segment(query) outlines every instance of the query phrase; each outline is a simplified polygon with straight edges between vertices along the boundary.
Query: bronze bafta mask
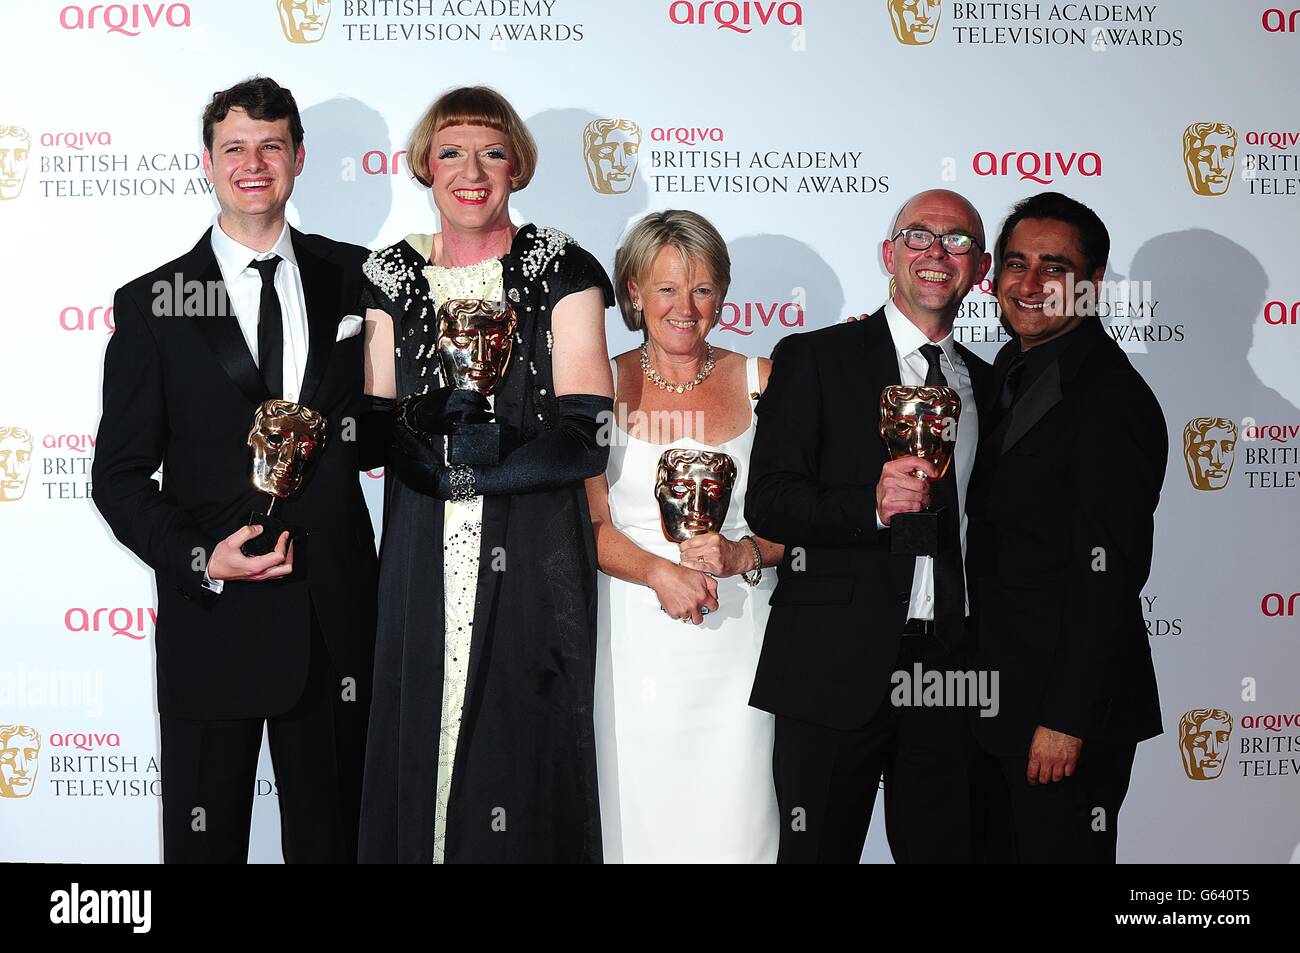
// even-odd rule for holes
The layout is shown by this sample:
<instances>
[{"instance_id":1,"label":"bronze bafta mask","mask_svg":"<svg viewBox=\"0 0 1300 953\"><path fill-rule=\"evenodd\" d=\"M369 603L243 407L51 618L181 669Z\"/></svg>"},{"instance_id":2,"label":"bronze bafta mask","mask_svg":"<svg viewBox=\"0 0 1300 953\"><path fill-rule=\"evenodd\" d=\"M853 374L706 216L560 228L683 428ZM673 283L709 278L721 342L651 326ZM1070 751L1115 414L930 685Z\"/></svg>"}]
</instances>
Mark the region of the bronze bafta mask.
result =
<instances>
[{"instance_id":1,"label":"bronze bafta mask","mask_svg":"<svg viewBox=\"0 0 1300 953\"><path fill-rule=\"evenodd\" d=\"M912 455L927 460L935 466L939 477L943 476L951 462L957 439L957 424L961 409L960 397L952 388L944 387L890 385L883 390L880 401L880 432L892 460Z\"/></svg>"},{"instance_id":2,"label":"bronze bafta mask","mask_svg":"<svg viewBox=\"0 0 1300 953\"><path fill-rule=\"evenodd\" d=\"M671 449L661 454L656 475L655 492L660 511L662 528L666 539L678 543L705 532L720 532L728 510L737 472L736 465L730 456L722 452L679 449Z\"/></svg>"},{"instance_id":3,"label":"bronze bafta mask","mask_svg":"<svg viewBox=\"0 0 1300 953\"><path fill-rule=\"evenodd\" d=\"M255 489L279 499L286 499L301 488L309 461L325 441L328 430L327 422L322 415L300 404L273 399L260 404L246 442L252 450L252 478Z\"/></svg>"},{"instance_id":4,"label":"bronze bafta mask","mask_svg":"<svg viewBox=\"0 0 1300 953\"><path fill-rule=\"evenodd\" d=\"M492 394L507 371L517 319L513 309L501 303L469 299L453 299L444 303L437 312L437 335L436 346L444 381L450 386L462 390L473 390L487 396Z\"/></svg>"}]
</instances>

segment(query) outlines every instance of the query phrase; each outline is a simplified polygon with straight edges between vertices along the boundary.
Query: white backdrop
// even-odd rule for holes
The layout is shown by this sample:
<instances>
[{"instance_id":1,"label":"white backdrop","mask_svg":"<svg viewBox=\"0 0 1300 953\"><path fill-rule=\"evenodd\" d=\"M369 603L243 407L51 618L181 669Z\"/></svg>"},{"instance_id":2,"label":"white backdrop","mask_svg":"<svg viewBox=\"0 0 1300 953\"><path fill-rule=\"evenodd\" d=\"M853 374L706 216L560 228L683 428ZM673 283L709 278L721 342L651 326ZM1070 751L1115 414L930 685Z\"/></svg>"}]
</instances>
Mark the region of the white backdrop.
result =
<instances>
[{"instance_id":1,"label":"white backdrop","mask_svg":"<svg viewBox=\"0 0 1300 953\"><path fill-rule=\"evenodd\" d=\"M431 206L398 154L418 114L446 87L485 81L507 94L539 140L537 178L513 203L516 217L566 229L607 264L626 225L648 210L686 206L708 216L730 242L735 274L717 345L766 356L781 335L877 308L887 291L878 245L898 205L914 191L941 185L963 191L982 210L991 233L1015 199L1051 187L1094 206L1113 233L1112 277L1140 283L1126 303L1118 292L1106 319L1166 408L1171 452L1146 603L1167 734L1141 745L1121 826L1121 860L1286 861L1300 842L1300 662L1294 601L1300 466L1300 284L1293 246L1300 196L1296 13L1252 0L1101 4L932 2L895 21L891 0L715 3L660 0L308 0L282 24L279 0L169 4L4 3L6 85L0 106L0 314L3 330L0 419L0 428L0 580L7 623L0 632L0 725L29 727L38 735L0 731L0 860L155 862L160 856L151 573L114 541L87 498L113 289L191 247L216 211L200 168L200 112L213 91L260 72L292 88L303 111L308 159L289 214L300 228L377 247L437 225ZM1196 489L1183 462L1183 426L1196 417L1227 417L1239 426L1233 469L1222 490ZM1178 725L1184 711L1224 708L1233 718L1227 761L1218 779L1192 780L1181 765ZM1001 337L994 298L974 291L959 323L964 341L991 360ZM273 776L264 756L254 820L253 858L279 860ZM607 164L588 172L582 131L596 119L626 119L612 187ZM1185 161L1184 130L1198 122L1230 125L1192 144L1208 149ZM1195 175L1218 161L1233 172L1225 191ZM609 312L611 347L619 352L638 343ZM874 825L865 859L888 860L882 825ZM382 473L361 477L377 520ZM864 404L864 439L870 439L876 395L846 394ZM1125 463L1097 447L1098 476Z\"/></svg>"}]
</instances>

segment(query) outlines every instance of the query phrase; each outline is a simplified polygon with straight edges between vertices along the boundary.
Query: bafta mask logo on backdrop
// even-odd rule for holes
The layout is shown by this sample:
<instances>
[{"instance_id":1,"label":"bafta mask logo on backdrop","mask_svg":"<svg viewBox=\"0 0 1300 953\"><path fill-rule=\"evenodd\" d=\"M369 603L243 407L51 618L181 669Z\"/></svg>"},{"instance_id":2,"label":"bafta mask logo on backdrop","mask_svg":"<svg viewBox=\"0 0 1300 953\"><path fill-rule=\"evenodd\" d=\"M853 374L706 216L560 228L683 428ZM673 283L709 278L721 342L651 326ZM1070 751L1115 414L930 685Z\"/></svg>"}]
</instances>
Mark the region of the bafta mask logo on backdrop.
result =
<instances>
[{"instance_id":1,"label":"bafta mask logo on backdrop","mask_svg":"<svg viewBox=\"0 0 1300 953\"><path fill-rule=\"evenodd\" d=\"M1211 122L1199 122L1187 126L1183 138L1183 154L1186 171L1191 188L1197 195L1212 196L1225 194L1229 188L1235 166L1235 158L1238 142L1237 132L1230 124Z\"/></svg>"},{"instance_id":2,"label":"bafta mask logo on backdrop","mask_svg":"<svg viewBox=\"0 0 1300 953\"><path fill-rule=\"evenodd\" d=\"M23 798L29 796L34 788L38 769L41 740L38 731L28 726L4 723L0 728L0 798Z\"/></svg>"},{"instance_id":3,"label":"bafta mask logo on backdrop","mask_svg":"<svg viewBox=\"0 0 1300 953\"><path fill-rule=\"evenodd\" d=\"M904 45L927 45L933 40L938 30L942 9L942 0L886 0L891 23L896 39Z\"/></svg>"},{"instance_id":4,"label":"bafta mask logo on backdrop","mask_svg":"<svg viewBox=\"0 0 1300 953\"><path fill-rule=\"evenodd\" d=\"M588 123L583 132L583 155L592 189L601 194L620 194L628 192L632 186L637 168L642 135L639 125L635 121L624 119L598 119Z\"/></svg>"},{"instance_id":5,"label":"bafta mask logo on backdrop","mask_svg":"<svg viewBox=\"0 0 1300 953\"><path fill-rule=\"evenodd\" d=\"M31 432L21 427L12 427L0 426L0 502L9 502L21 499L24 494L30 472L31 460L34 443Z\"/></svg>"},{"instance_id":6,"label":"bafta mask logo on backdrop","mask_svg":"<svg viewBox=\"0 0 1300 953\"><path fill-rule=\"evenodd\" d=\"M310 44L318 42L323 38L331 15L332 0L276 0L276 5L282 30L286 39L295 44Z\"/></svg>"},{"instance_id":7,"label":"bafta mask logo on backdrop","mask_svg":"<svg viewBox=\"0 0 1300 953\"><path fill-rule=\"evenodd\" d=\"M1182 715L1179 727L1179 748L1182 764L1187 777L1192 780L1213 780L1220 777L1226 764L1230 748L1230 739L1233 727L1232 716L1226 710L1214 708L1190 710Z\"/></svg>"},{"instance_id":8,"label":"bafta mask logo on backdrop","mask_svg":"<svg viewBox=\"0 0 1300 953\"><path fill-rule=\"evenodd\" d=\"M27 172L31 141L30 135L24 127L0 125L0 201L16 199L21 193Z\"/></svg>"},{"instance_id":9,"label":"bafta mask logo on backdrop","mask_svg":"<svg viewBox=\"0 0 1300 953\"><path fill-rule=\"evenodd\" d=\"M1183 455L1189 478L1194 488L1204 491L1220 490L1227 485L1233 468L1236 444L1238 439L1238 427L1232 420L1220 417L1199 417L1188 422L1183 432Z\"/></svg>"}]
</instances>

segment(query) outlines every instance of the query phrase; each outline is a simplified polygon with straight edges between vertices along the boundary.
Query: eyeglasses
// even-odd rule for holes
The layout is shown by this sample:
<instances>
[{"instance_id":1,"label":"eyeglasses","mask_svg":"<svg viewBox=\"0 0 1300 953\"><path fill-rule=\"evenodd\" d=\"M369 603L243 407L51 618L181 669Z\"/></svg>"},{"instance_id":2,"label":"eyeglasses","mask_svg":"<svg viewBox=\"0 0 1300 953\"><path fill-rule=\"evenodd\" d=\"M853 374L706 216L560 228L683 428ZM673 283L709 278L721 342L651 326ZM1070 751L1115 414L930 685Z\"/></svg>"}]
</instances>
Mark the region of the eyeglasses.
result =
<instances>
[{"instance_id":1,"label":"eyeglasses","mask_svg":"<svg viewBox=\"0 0 1300 953\"><path fill-rule=\"evenodd\" d=\"M940 236L926 229L918 228L910 228L899 231L891 240L895 240L902 235L905 245L911 250L924 251L930 248L937 238L947 253L956 256L967 254L972 248L980 243L970 235L958 232L950 232Z\"/></svg>"}]
</instances>

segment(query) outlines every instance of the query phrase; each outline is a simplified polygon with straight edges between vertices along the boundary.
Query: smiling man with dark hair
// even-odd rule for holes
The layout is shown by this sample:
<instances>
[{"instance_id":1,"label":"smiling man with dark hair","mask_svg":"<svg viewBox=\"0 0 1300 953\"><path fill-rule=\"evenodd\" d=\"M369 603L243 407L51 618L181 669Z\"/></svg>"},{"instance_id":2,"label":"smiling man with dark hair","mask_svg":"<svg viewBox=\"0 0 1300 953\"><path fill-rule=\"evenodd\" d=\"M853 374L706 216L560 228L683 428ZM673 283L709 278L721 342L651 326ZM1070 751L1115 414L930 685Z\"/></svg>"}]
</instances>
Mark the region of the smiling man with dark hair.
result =
<instances>
[{"instance_id":1,"label":"smiling man with dark hair","mask_svg":"<svg viewBox=\"0 0 1300 953\"><path fill-rule=\"evenodd\" d=\"M158 598L156 636L163 812L163 855L166 862L245 862L256 771L265 727L275 771L284 855L287 862L354 862L356 855L361 778L373 655L376 572L373 532L357 478L363 463L354 431L362 412L363 350L358 300L365 249L293 230L284 213L305 158L302 127L291 91L258 76L214 94L203 116L203 164L221 212L191 251L120 288L113 301L117 327L106 350L102 412L93 467L94 502L117 538L156 572ZM250 424L271 399L280 414L300 405L329 421L334 435L315 452L309 481L285 505L298 531L292 543L282 533L266 555L247 555L242 548L262 530L246 524L251 511L266 512L250 476ZM168 305L178 285L202 284L203 313L176 315ZM161 486L151 478L162 465Z\"/></svg>"},{"instance_id":2,"label":"smiling man with dark hair","mask_svg":"<svg viewBox=\"0 0 1300 953\"><path fill-rule=\"evenodd\" d=\"M997 717L973 719L976 739L987 754L983 803L1009 803L1010 829L990 833L991 856L1029 862L1115 862L1118 811L1126 795L1136 744L1162 732L1156 685L1140 600L1152 561L1153 519L1165 471L1168 437L1162 412L1152 392L1094 314L1109 249L1106 227L1091 209L1057 192L1026 198L1012 210L996 243L995 288L1004 317L1015 335L995 359L993 405L987 409L968 499L970 526L967 570L978 644L974 668L1000 671L1001 703Z\"/></svg>"}]
</instances>

